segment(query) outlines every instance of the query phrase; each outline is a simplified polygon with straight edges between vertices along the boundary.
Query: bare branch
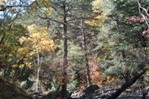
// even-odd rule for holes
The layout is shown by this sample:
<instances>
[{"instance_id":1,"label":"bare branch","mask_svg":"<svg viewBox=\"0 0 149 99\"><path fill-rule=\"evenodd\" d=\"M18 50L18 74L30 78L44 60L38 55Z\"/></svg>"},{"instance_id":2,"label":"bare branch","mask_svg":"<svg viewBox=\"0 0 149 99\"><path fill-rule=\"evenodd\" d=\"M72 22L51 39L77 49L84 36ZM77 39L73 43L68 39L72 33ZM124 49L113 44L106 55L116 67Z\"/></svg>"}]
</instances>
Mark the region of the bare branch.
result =
<instances>
[{"instance_id":1,"label":"bare branch","mask_svg":"<svg viewBox=\"0 0 149 99\"><path fill-rule=\"evenodd\" d=\"M0 11L4 11L9 8L19 8L17 7L22 8L27 8L31 6L35 3L37 2L35 1L30 4L28 5L19 4L17 5L0 5Z\"/></svg>"},{"instance_id":2,"label":"bare branch","mask_svg":"<svg viewBox=\"0 0 149 99\"><path fill-rule=\"evenodd\" d=\"M46 19L60 24L64 24L64 23L53 19L49 17L45 14L43 15L45 16L38 15L38 17L40 17L42 19Z\"/></svg>"},{"instance_id":3,"label":"bare branch","mask_svg":"<svg viewBox=\"0 0 149 99\"><path fill-rule=\"evenodd\" d=\"M148 20L149 22L149 17L148 10L142 6L140 2L138 0L138 7L140 15L142 16L145 21L146 24L149 30L149 24Z\"/></svg>"}]
</instances>

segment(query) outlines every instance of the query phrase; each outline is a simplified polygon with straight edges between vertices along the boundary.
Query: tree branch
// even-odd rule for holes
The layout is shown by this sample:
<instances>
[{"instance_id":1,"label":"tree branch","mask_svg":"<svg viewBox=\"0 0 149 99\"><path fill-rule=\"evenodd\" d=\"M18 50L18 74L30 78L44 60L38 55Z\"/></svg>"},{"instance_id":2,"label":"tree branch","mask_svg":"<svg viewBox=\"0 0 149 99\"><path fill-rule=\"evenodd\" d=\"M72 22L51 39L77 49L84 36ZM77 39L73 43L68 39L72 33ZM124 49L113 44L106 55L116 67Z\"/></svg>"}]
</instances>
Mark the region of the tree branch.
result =
<instances>
[{"instance_id":1,"label":"tree branch","mask_svg":"<svg viewBox=\"0 0 149 99\"><path fill-rule=\"evenodd\" d=\"M140 71L140 74L139 72L130 79L125 82L118 90L109 97L106 99L115 99L125 90L137 81L137 80L147 71L144 70Z\"/></svg>"},{"instance_id":2,"label":"tree branch","mask_svg":"<svg viewBox=\"0 0 149 99\"><path fill-rule=\"evenodd\" d=\"M15 8L22 7L27 8L34 4L35 3L37 2L35 1L30 4L28 5L20 5L22 4L14 5L0 5L0 11L4 11L9 8Z\"/></svg>"},{"instance_id":3,"label":"tree branch","mask_svg":"<svg viewBox=\"0 0 149 99\"><path fill-rule=\"evenodd\" d=\"M146 24L149 30L149 24L148 19L149 21L148 17L149 18L148 10L142 6L140 2L138 0L138 7L140 15L142 16L145 21Z\"/></svg>"},{"instance_id":4,"label":"tree branch","mask_svg":"<svg viewBox=\"0 0 149 99\"><path fill-rule=\"evenodd\" d=\"M64 24L64 23L53 19L49 17L45 14L43 15L45 16L38 15L38 17L40 17L42 19L46 19L60 24Z\"/></svg>"}]
</instances>

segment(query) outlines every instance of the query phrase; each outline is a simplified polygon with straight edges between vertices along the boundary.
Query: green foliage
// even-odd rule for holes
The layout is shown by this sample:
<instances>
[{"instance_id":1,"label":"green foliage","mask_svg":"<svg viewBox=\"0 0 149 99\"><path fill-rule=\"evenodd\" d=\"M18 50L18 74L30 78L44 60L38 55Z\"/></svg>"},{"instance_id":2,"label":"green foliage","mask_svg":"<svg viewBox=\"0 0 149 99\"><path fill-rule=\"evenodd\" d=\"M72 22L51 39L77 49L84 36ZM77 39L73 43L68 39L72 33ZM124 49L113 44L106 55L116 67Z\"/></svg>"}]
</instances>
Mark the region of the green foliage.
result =
<instances>
[{"instance_id":1,"label":"green foliage","mask_svg":"<svg viewBox=\"0 0 149 99\"><path fill-rule=\"evenodd\" d=\"M107 21L106 29L103 30L105 31L101 31L103 36L100 36L99 39L100 43L101 42L97 49L102 52L102 49L106 48L108 49L105 55L108 55L101 61L100 68L100 69L104 71L106 75L111 75L109 76L117 77L121 79L128 79L132 77L138 72L145 69L144 67L146 66L146 62L145 60L147 56L147 52L143 50L140 50L140 48L148 47L148 43L147 45L148 40L149 39L145 38L141 35L142 31L147 27L142 23L137 22L131 23L128 22L130 17L135 15L139 15L137 6L137 2L133 0L127 0L129 1L123 0L120 1L115 1L114 3L116 4L115 8ZM108 25L108 22L113 23ZM109 30L108 28L109 26Z\"/></svg>"},{"instance_id":2,"label":"green foliage","mask_svg":"<svg viewBox=\"0 0 149 99\"><path fill-rule=\"evenodd\" d=\"M67 70L68 80L68 88L74 88L78 82L75 78L76 71L85 73L86 69L85 68L85 59L92 57L92 55L98 54L99 60L99 69L104 72L103 74L104 76L109 75L117 79L124 80L128 79L132 77L138 72L142 70L147 70L146 65L146 58L148 53L143 49L149 46L149 39L140 34L147 28L143 21L141 22L135 22L131 20L130 21L131 17L139 15L138 10L137 0L70 0L66 0L66 7L67 35L68 43L67 41L68 53L68 66ZM15 82L23 87L23 88L28 89L32 83L27 80L30 79L35 80L37 72L37 66L41 65L41 69L39 73L39 79L46 89L48 89L51 91L56 89L58 85L62 83L63 66L64 56L63 58L64 50L64 41L65 36L64 29L64 17L63 4L62 0L36 0L33 4L27 8L19 8L25 12L21 12L22 17L17 17L16 23L10 24L14 13L16 16L16 12L9 15L5 20L1 20L2 25L7 25L0 28L0 66L1 70L0 75L11 82ZM39 65L38 62L37 53L39 56ZM15 12L20 9L15 8ZM88 61L93 65L91 60ZM143 5L147 7L147 4ZM28 27L27 29L23 27Z\"/></svg>"},{"instance_id":3,"label":"green foliage","mask_svg":"<svg viewBox=\"0 0 149 99\"><path fill-rule=\"evenodd\" d=\"M17 49L21 47L22 46L18 43L20 42L18 41L21 36L27 36L26 33L27 32L25 28L21 25L20 24L16 24L9 26L9 25L2 28L1 27L1 31L0 38L1 36L0 44L1 48L0 46L0 59L1 59L0 61L1 67L3 70L4 76L6 76L5 79L9 79L9 80L13 78L9 78L10 75L10 77L12 76L10 72L12 70L12 66L15 64L17 64L20 59L19 60L16 56Z\"/></svg>"},{"instance_id":4,"label":"green foliage","mask_svg":"<svg viewBox=\"0 0 149 99\"><path fill-rule=\"evenodd\" d=\"M76 88L76 84L79 83L75 80L73 80L69 83L68 84L68 89L72 89Z\"/></svg>"}]
</instances>

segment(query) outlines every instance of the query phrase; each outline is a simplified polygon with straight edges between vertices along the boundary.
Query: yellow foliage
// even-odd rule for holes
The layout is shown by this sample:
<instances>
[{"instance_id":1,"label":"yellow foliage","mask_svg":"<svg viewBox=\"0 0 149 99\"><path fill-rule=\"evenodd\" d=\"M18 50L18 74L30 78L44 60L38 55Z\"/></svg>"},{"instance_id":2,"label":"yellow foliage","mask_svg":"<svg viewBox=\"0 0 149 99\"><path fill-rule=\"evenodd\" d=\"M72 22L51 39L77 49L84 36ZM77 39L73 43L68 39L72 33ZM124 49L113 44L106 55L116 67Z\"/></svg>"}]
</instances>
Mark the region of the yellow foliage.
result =
<instances>
[{"instance_id":1,"label":"yellow foliage","mask_svg":"<svg viewBox=\"0 0 149 99\"><path fill-rule=\"evenodd\" d=\"M91 4L92 5L92 9L95 11L99 10L99 8L102 2L102 0L93 0Z\"/></svg>"},{"instance_id":2,"label":"yellow foliage","mask_svg":"<svg viewBox=\"0 0 149 99\"><path fill-rule=\"evenodd\" d=\"M18 49L17 52L17 56L20 60L23 57L24 64L20 64L19 66L21 69L22 65L25 66L31 67L31 65L32 65L30 61L31 57L37 54L38 53L42 53L42 54L51 52L52 51L55 49L55 45L53 40L49 38L48 32L47 28L43 27L40 27L40 28L33 24L33 25L28 26L27 28L29 32L29 37L24 37L24 36L19 39L20 45L21 43L23 47ZM12 66L14 67L17 65Z\"/></svg>"},{"instance_id":3,"label":"yellow foliage","mask_svg":"<svg viewBox=\"0 0 149 99\"><path fill-rule=\"evenodd\" d=\"M17 51L17 57L21 57L28 53L28 47L23 47L25 48L19 48Z\"/></svg>"},{"instance_id":4,"label":"yellow foliage","mask_svg":"<svg viewBox=\"0 0 149 99\"><path fill-rule=\"evenodd\" d=\"M42 6L45 6L41 9L46 13L48 14L46 15L50 15L52 13L49 13L53 10L52 9L50 5L49 0L40 0L45 2L42 3Z\"/></svg>"},{"instance_id":5,"label":"yellow foliage","mask_svg":"<svg viewBox=\"0 0 149 99\"><path fill-rule=\"evenodd\" d=\"M34 10L35 11L39 8L41 8L39 9L44 11L42 12L45 12L48 16L49 14L50 16L51 8L49 0L36 0L36 3L33 3L28 9L28 11L32 11L32 15Z\"/></svg>"},{"instance_id":6,"label":"yellow foliage","mask_svg":"<svg viewBox=\"0 0 149 99\"><path fill-rule=\"evenodd\" d=\"M105 12L101 13L103 14L98 15L92 19L86 20L85 23L91 26L100 27L102 26L105 21L107 17L107 13ZM101 5L103 4L103 0L93 0L91 3L93 11L96 12L101 12L101 8L102 10Z\"/></svg>"},{"instance_id":7,"label":"yellow foliage","mask_svg":"<svg viewBox=\"0 0 149 99\"><path fill-rule=\"evenodd\" d=\"M46 6L44 7L49 7L50 5L50 4L49 0L37 0L37 2L41 5Z\"/></svg>"},{"instance_id":8,"label":"yellow foliage","mask_svg":"<svg viewBox=\"0 0 149 99\"><path fill-rule=\"evenodd\" d=\"M91 26L100 27L101 27L103 23L104 23L106 19L106 15L104 14L100 14L102 15L99 15L92 19L88 20L85 21L85 23Z\"/></svg>"},{"instance_id":9,"label":"yellow foliage","mask_svg":"<svg viewBox=\"0 0 149 99\"><path fill-rule=\"evenodd\" d=\"M30 44L34 50L35 51L37 52L35 53L40 53L49 52L55 49L54 41L53 40L49 38L48 33L48 29L44 27L40 28L33 24L33 25L28 26L28 28L27 28L29 32L30 37L26 39L26 43L30 43Z\"/></svg>"},{"instance_id":10,"label":"yellow foliage","mask_svg":"<svg viewBox=\"0 0 149 99\"><path fill-rule=\"evenodd\" d=\"M23 37L19 38L20 45L21 44L23 44L25 42L26 38L24 37Z\"/></svg>"}]
</instances>

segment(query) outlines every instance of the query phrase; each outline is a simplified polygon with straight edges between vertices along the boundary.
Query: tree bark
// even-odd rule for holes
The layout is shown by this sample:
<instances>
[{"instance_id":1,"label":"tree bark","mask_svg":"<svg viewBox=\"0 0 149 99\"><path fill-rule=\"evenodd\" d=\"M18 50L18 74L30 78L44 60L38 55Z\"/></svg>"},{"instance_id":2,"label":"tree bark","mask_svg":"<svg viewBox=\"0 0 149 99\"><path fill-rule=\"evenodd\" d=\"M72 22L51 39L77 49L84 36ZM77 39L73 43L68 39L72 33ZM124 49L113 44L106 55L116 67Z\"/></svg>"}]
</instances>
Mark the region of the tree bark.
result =
<instances>
[{"instance_id":1,"label":"tree bark","mask_svg":"<svg viewBox=\"0 0 149 99\"><path fill-rule=\"evenodd\" d=\"M37 74L36 83L35 88L36 86L35 91L35 92L39 92L39 79L40 67L40 56L38 52L37 57L37 67L38 65Z\"/></svg>"},{"instance_id":2,"label":"tree bark","mask_svg":"<svg viewBox=\"0 0 149 99\"><path fill-rule=\"evenodd\" d=\"M63 21L63 25L64 39L63 37L64 45L64 51L63 60L64 58L63 63L63 71L62 86L62 91L61 89L62 97L63 99L67 99L67 73L68 61L67 56L68 58L68 48L67 43L68 39L67 34L67 16L66 5L65 0L63 2L63 14L64 12Z\"/></svg>"},{"instance_id":3,"label":"tree bark","mask_svg":"<svg viewBox=\"0 0 149 99\"><path fill-rule=\"evenodd\" d=\"M116 92L106 99L115 99L124 91L138 80L145 72L144 70L139 73L135 75L121 86Z\"/></svg>"},{"instance_id":4,"label":"tree bark","mask_svg":"<svg viewBox=\"0 0 149 99\"><path fill-rule=\"evenodd\" d=\"M86 75L87 85L88 87L92 85L90 74L90 70L88 62L87 48L86 39L86 33L84 32L83 25L83 20L82 17L80 21L81 21L80 27L82 36L82 47L85 54L84 56L85 58L86 71Z\"/></svg>"},{"instance_id":5,"label":"tree bark","mask_svg":"<svg viewBox=\"0 0 149 99\"><path fill-rule=\"evenodd\" d=\"M142 92L142 99L146 99L147 93L148 95L149 87L144 85L143 85Z\"/></svg>"}]
</instances>

